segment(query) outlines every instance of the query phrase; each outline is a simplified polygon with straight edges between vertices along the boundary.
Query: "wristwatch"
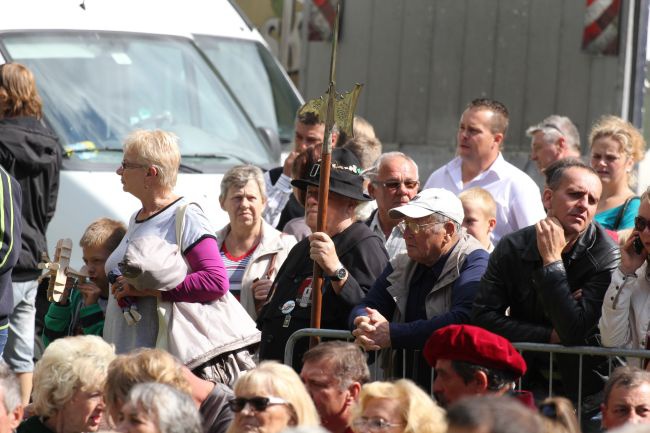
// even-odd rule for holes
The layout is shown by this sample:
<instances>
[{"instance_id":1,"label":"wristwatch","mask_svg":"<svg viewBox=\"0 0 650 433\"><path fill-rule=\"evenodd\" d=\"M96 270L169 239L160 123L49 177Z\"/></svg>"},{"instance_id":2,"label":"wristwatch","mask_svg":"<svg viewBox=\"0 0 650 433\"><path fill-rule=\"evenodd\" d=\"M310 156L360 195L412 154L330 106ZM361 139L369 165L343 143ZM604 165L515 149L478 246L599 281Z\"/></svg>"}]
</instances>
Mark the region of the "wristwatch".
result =
<instances>
[{"instance_id":1,"label":"wristwatch","mask_svg":"<svg viewBox=\"0 0 650 433\"><path fill-rule=\"evenodd\" d=\"M333 281L341 281L347 278L348 274L348 271L344 268L346 267L341 266L341 267L337 269L334 273L335 274L328 277L328 278Z\"/></svg>"}]
</instances>

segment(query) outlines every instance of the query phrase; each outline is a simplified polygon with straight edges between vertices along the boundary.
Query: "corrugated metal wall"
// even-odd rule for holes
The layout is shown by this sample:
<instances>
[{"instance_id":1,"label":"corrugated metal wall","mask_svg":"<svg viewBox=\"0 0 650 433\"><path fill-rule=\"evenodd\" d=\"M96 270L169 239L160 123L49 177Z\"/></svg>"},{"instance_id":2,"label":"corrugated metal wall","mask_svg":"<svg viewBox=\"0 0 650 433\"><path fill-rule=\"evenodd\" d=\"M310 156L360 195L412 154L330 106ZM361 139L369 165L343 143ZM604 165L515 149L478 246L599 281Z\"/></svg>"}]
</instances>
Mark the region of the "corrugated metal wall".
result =
<instances>
[{"instance_id":1,"label":"corrugated metal wall","mask_svg":"<svg viewBox=\"0 0 650 433\"><path fill-rule=\"evenodd\" d=\"M423 179L435 168L444 164L453 156L457 123L464 106L473 98L484 96L505 102L511 113L510 129L505 146L506 158L523 168L527 159L530 141L525 135L526 128L552 113L568 115L581 131L584 151L589 127L601 115L607 113L620 114L623 62L623 54L616 57L591 56L580 51L585 8L585 0L347 0L345 4L337 68L337 88L348 91L356 81L366 84L356 112L371 122L387 148L403 150L417 158ZM309 99L323 94L328 84L330 43L310 42L306 50L306 64L302 92ZM534 167L530 166L527 172L534 173Z\"/></svg>"}]
</instances>

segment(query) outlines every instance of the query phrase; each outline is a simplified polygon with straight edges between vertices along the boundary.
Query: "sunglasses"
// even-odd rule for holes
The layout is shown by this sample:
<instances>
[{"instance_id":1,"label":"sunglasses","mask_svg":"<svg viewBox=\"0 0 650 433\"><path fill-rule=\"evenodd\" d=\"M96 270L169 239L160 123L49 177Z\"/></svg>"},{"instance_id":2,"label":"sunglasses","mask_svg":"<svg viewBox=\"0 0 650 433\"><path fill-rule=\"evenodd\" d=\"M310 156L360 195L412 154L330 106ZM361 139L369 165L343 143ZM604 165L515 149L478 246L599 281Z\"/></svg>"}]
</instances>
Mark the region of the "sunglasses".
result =
<instances>
[{"instance_id":1,"label":"sunglasses","mask_svg":"<svg viewBox=\"0 0 650 433\"><path fill-rule=\"evenodd\" d=\"M389 181L376 181L372 183L383 186L385 188L393 191L399 189L402 184L403 184L405 188L410 190L417 189L419 185L419 181L415 180L408 180L402 181L393 180Z\"/></svg>"},{"instance_id":2,"label":"sunglasses","mask_svg":"<svg viewBox=\"0 0 650 433\"><path fill-rule=\"evenodd\" d=\"M383 419L382 418L374 417L369 418L365 417L361 417L356 419L352 422L352 426L357 430L367 430L373 432L377 432L385 430L392 427L398 427L405 425L401 423L390 423Z\"/></svg>"},{"instance_id":3,"label":"sunglasses","mask_svg":"<svg viewBox=\"0 0 650 433\"><path fill-rule=\"evenodd\" d=\"M646 228L650 228L650 221L641 216L637 216L634 220L634 227L636 231L641 232L645 230Z\"/></svg>"},{"instance_id":4,"label":"sunglasses","mask_svg":"<svg viewBox=\"0 0 650 433\"><path fill-rule=\"evenodd\" d=\"M557 420L557 410L556 405L553 401L548 403L540 404L539 409L539 413L547 418L554 420Z\"/></svg>"},{"instance_id":5,"label":"sunglasses","mask_svg":"<svg viewBox=\"0 0 650 433\"><path fill-rule=\"evenodd\" d=\"M279 397L266 397L254 396L256 397L246 398L240 397L229 400L228 405L232 412L238 413L242 411L248 403L251 407L254 411L260 412L265 411L270 405L286 405L291 406L289 402Z\"/></svg>"}]
</instances>

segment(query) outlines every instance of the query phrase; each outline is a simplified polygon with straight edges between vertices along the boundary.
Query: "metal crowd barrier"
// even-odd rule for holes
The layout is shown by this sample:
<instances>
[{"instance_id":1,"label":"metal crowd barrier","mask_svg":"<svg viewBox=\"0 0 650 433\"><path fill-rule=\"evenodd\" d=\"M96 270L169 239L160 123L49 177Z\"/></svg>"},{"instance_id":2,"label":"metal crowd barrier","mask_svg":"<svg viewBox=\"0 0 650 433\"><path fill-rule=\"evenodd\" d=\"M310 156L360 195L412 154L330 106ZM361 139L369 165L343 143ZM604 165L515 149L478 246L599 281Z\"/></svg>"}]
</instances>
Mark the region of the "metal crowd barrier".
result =
<instances>
[{"instance_id":1,"label":"metal crowd barrier","mask_svg":"<svg viewBox=\"0 0 650 433\"><path fill-rule=\"evenodd\" d=\"M579 378L578 395L577 416L581 420L583 357L594 355L607 357L609 361L609 374L612 370L612 360L617 357L642 358L650 358L650 351L638 349L607 348L592 346L566 346L554 344L528 343L513 343L514 347L521 352L545 352L549 354L549 363L550 367L548 396L553 396L553 370L555 354L573 354L579 356L579 368L578 372ZM306 328L294 332L290 337L285 348L284 362L288 365L292 363L294 347L298 339L310 337L317 337L353 341L351 332L342 330ZM378 362L373 362L370 366L372 380L382 380L382 370ZM407 377L405 370L402 377Z\"/></svg>"}]
</instances>

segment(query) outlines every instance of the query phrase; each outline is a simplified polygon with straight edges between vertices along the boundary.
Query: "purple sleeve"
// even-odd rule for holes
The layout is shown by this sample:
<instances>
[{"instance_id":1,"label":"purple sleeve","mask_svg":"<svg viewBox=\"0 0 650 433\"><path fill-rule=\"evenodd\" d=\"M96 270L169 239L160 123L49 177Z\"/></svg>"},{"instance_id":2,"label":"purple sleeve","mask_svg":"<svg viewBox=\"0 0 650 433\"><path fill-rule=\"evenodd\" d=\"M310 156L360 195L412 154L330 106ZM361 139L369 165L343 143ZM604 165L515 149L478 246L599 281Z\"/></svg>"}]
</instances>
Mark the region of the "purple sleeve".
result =
<instances>
[{"instance_id":1,"label":"purple sleeve","mask_svg":"<svg viewBox=\"0 0 650 433\"><path fill-rule=\"evenodd\" d=\"M174 289L162 292L161 296L163 301L176 302L211 302L223 296L229 290L229 281L219 251L216 239L212 237L207 237L202 239L184 253L190 267L193 271L187 275L183 282Z\"/></svg>"}]
</instances>

